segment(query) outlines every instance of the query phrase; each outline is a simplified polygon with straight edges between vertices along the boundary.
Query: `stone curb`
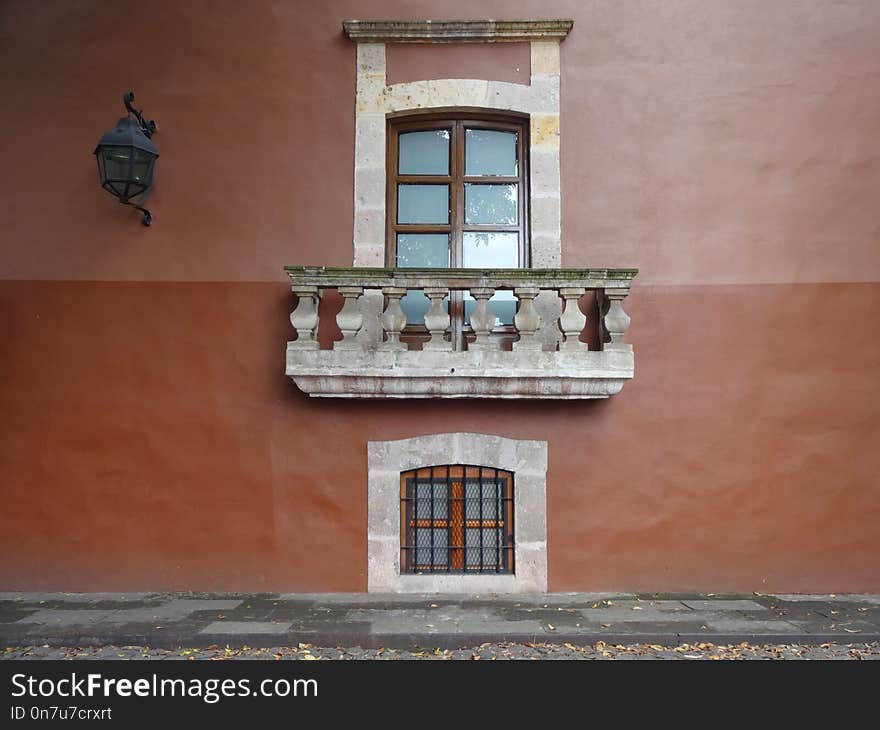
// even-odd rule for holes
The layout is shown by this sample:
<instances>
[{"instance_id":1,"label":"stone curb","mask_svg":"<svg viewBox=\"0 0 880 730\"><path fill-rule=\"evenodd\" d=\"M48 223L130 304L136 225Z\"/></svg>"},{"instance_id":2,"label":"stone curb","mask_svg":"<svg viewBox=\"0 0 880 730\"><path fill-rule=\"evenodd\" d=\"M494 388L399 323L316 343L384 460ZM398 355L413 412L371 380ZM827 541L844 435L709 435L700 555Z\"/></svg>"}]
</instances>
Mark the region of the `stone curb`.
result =
<instances>
[{"instance_id":1,"label":"stone curb","mask_svg":"<svg viewBox=\"0 0 880 730\"><path fill-rule=\"evenodd\" d=\"M143 646L165 649L183 648L204 649L211 647L239 647L264 648L283 646L296 646L300 643L331 647L347 647L358 646L366 649L389 648L400 649L427 648L455 649L471 647L486 643L552 644L593 645L600 642L610 645L656 644L666 647L690 644L736 645L746 643L753 646L774 645L864 644L880 642L880 632L869 634L815 634L797 633L739 634L609 633L579 634L556 633L550 634L488 633L405 634L381 635L342 631L313 632L315 633L214 635L206 634L128 634L123 632L114 634L33 634L18 637L4 636L0 641L1 646L47 646L54 647L89 646Z\"/></svg>"}]
</instances>

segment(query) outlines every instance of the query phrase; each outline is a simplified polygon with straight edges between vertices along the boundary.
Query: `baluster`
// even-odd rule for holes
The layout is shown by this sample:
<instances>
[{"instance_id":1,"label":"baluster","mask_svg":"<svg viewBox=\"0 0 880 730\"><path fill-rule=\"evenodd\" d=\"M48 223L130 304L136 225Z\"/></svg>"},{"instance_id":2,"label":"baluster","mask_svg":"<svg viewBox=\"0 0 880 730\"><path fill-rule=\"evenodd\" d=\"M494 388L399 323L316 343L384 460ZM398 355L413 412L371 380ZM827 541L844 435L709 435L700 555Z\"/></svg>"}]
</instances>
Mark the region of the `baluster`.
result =
<instances>
[{"instance_id":1,"label":"baluster","mask_svg":"<svg viewBox=\"0 0 880 730\"><path fill-rule=\"evenodd\" d=\"M355 338L363 322L363 316L358 305L358 298L363 294L363 287L353 286L339 286L338 290L339 294L344 297L344 305L337 315L336 320L343 336L342 340L334 343L334 349L355 349L361 347Z\"/></svg>"},{"instance_id":2,"label":"baluster","mask_svg":"<svg viewBox=\"0 0 880 730\"><path fill-rule=\"evenodd\" d=\"M471 296L476 300L476 305L470 317L470 323L476 335L476 341L468 345L469 350L483 350L491 348L489 336L495 322L495 316L489 308L489 300L494 294L494 288L475 287L470 289Z\"/></svg>"},{"instance_id":3,"label":"baluster","mask_svg":"<svg viewBox=\"0 0 880 730\"><path fill-rule=\"evenodd\" d=\"M605 289L603 295L603 308L605 312L603 320L605 332L609 341L603 349L627 349L632 347L623 342L623 338L632 320L622 307L622 301L629 294L629 289Z\"/></svg>"},{"instance_id":4,"label":"baluster","mask_svg":"<svg viewBox=\"0 0 880 730\"><path fill-rule=\"evenodd\" d=\"M559 319L562 312L562 301L559 296L558 287L544 288L539 286L539 292L534 302L534 307L540 318L539 326L535 334L536 339L540 342L542 351L556 351L562 339L562 332L559 326Z\"/></svg>"},{"instance_id":5,"label":"baluster","mask_svg":"<svg viewBox=\"0 0 880 730\"><path fill-rule=\"evenodd\" d=\"M407 349L406 344L400 341L400 333L406 325L406 316L402 309L400 302L407 290L401 287L384 287L381 292L387 297L388 302L384 312L381 317L381 321L383 328L387 334L387 340L379 346L384 350L398 351Z\"/></svg>"},{"instance_id":6,"label":"baluster","mask_svg":"<svg viewBox=\"0 0 880 730\"><path fill-rule=\"evenodd\" d=\"M293 285L292 290L298 297L297 305L290 316L290 322L299 335L297 339L289 344L297 349L318 349L319 345L316 336L318 321L318 310L317 306L318 296L318 286Z\"/></svg>"},{"instance_id":7,"label":"baluster","mask_svg":"<svg viewBox=\"0 0 880 730\"><path fill-rule=\"evenodd\" d=\"M534 335L541 323L541 318L534 305L534 300L540 289L533 287L521 287L514 290L515 294L519 301L519 308L513 320L520 336L520 340L513 342L513 349L532 350L538 350L542 349L542 342Z\"/></svg>"},{"instance_id":8,"label":"baluster","mask_svg":"<svg viewBox=\"0 0 880 730\"><path fill-rule=\"evenodd\" d=\"M425 287L423 291L430 301L430 306L424 318L425 325L431 335L431 339L423 345L424 350L444 350L451 349L453 343L444 341L445 333L450 324L449 314L444 310L443 301L448 292L447 288L433 287Z\"/></svg>"},{"instance_id":9,"label":"baluster","mask_svg":"<svg viewBox=\"0 0 880 730\"><path fill-rule=\"evenodd\" d=\"M561 351L579 351L587 349L587 344L579 341L579 336L586 323L586 317L578 306L578 300L584 293L585 289L581 287L560 287L559 292L565 301L564 309L559 320L559 325L564 335L564 340L559 347Z\"/></svg>"},{"instance_id":10,"label":"baluster","mask_svg":"<svg viewBox=\"0 0 880 730\"><path fill-rule=\"evenodd\" d=\"M384 300L381 290L377 288L370 288L365 290L363 294L358 300L358 308L363 317L362 323L355 339L364 350L375 350L383 344L383 328L381 322L381 316L383 312Z\"/></svg>"}]
</instances>

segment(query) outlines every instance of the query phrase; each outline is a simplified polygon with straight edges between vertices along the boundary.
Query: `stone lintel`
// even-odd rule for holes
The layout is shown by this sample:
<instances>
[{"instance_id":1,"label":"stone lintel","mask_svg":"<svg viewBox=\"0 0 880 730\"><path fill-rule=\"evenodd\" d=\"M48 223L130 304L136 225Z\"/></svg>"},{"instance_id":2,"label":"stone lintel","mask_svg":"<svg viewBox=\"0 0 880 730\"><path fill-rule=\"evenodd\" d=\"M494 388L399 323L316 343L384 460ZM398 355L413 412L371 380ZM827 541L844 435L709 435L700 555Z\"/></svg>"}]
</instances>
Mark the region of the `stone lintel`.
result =
<instances>
[{"instance_id":1,"label":"stone lintel","mask_svg":"<svg viewBox=\"0 0 880 730\"><path fill-rule=\"evenodd\" d=\"M521 42L554 40L563 41L574 23L569 19L525 20L485 20L426 20L414 21L392 20L343 20L343 31L349 39L359 43L406 43Z\"/></svg>"}]
</instances>

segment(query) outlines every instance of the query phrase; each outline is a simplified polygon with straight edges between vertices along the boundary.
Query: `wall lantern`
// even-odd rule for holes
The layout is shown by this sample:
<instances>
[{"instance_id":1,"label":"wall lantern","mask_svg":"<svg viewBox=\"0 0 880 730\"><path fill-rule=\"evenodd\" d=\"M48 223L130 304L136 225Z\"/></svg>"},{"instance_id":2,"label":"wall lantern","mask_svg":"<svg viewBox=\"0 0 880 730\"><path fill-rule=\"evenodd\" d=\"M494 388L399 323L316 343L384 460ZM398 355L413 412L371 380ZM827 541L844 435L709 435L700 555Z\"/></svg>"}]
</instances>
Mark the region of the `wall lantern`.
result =
<instances>
[{"instance_id":1,"label":"wall lantern","mask_svg":"<svg viewBox=\"0 0 880 730\"><path fill-rule=\"evenodd\" d=\"M141 211L143 225L150 226L152 222L151 213L144 207L152 185L154 164L159 152L149 137L157 130L155 121L145 121L141 112L133 108L134 93L130 91L122 96L128 115L120 118L115 127L103 135L94 152L97 159L101 186L116 197L121 204L131 205ZM139 195L143 196L138 205L130 200Z\"/></svg>"}]
</instances>

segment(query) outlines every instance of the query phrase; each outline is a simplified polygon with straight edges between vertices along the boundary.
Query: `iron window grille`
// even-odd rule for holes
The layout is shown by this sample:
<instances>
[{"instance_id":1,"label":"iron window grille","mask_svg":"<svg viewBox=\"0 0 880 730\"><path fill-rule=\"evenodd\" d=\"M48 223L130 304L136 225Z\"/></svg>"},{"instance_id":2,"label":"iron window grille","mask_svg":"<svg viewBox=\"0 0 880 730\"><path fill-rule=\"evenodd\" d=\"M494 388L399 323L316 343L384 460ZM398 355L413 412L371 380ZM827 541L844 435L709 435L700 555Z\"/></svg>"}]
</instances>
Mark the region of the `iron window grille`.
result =
<instances>
[{"instance_id":1,"label":"iron window grille","mask_svg":"<svg viewBox=\"0 0 880 730\"><path fill-rule=\"evenodd\" d=\"M495 468L470 465L442 465L401 472L401 572L406 573L453 573L457 574L486 573L511 574L514 570L513 473Z\"/></svg>"}]
</instances>

